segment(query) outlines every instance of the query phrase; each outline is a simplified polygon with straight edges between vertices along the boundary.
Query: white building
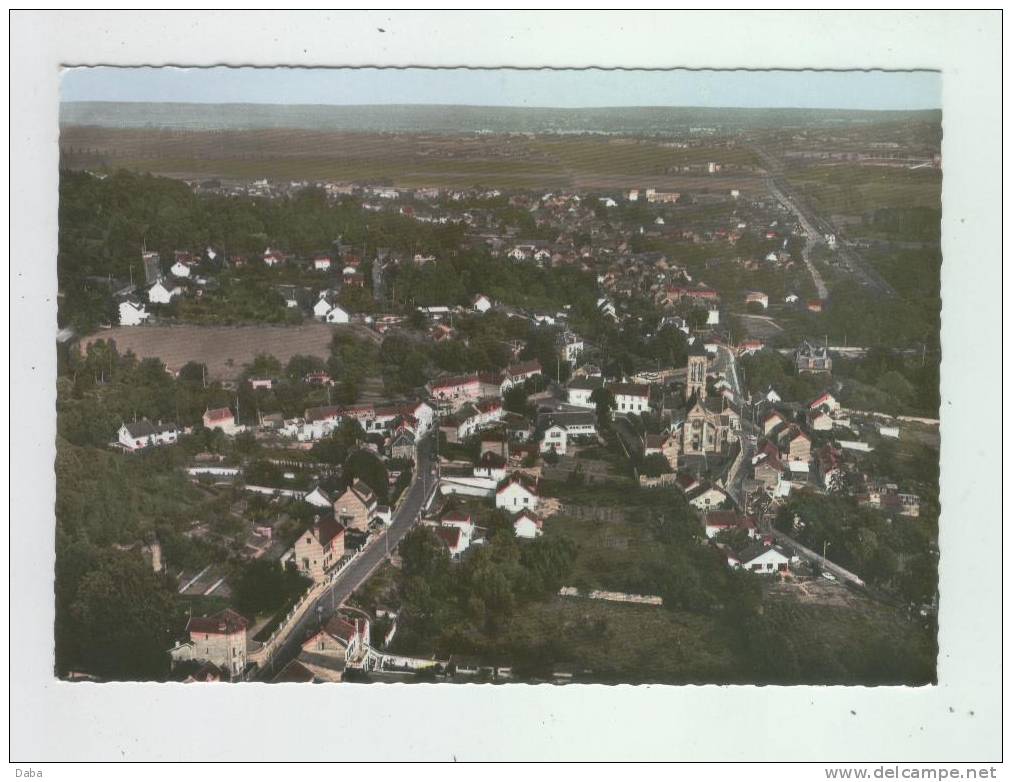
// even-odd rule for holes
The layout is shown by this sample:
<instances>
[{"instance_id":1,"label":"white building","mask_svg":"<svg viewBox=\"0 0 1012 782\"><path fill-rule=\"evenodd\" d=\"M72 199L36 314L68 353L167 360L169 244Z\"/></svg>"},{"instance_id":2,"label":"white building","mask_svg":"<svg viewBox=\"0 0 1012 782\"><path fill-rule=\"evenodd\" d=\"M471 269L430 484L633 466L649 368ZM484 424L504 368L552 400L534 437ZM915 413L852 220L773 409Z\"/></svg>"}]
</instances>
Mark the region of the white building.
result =
<instances>
[{"instance_id":1,"label":"white building","mask_svg":"<svg viewBox=\"0 0 1012 782\"><path fill-rule=\"evenodd\" d=\"M146 321L150 316L142 303L130 300L126 300L119 303L119 324L125 326L132 326L139 325Z\"/></svg>"},{"instance_id":2,"label":"white building","mask_svg":"<svg viewBox=\"0 0 1012 782\"><path fill-rule=\"evenodd\" d=\"M591 409L595 408L595 404L591 398L594 391L603 386L603 381L599 378L576 378L567 386L567 403L571 405Z\"/></svg>"},{"instance_id":3,"label":"white building","mask_svg":"<svg viewBox=\"0 0 1012 782\"><path fill-rule=\"evenodd\" d=\"M174 424L152 424L147 418L129 423L123 423L118 431L118 442L126 449L132 451L140 450L149 447L172 444L178 441L179 432Z\"/></svg>"},{"instance_id":4,"label":"white building","mask_svg":"<svg viewBox=\"0 0 1012 782\"><path fill-rule=\"evenodd\" d=\"M541 500L532 482L519 474L515 474L502 483L496 491L495 502L497 508L505 509L511 512L517 512L523 510L535 510Z\"/></svg>"},{"instance_id":5,"label":"white building","mask_svg":"<svg viewBox=\"0 0 1012 782\"><path fill-rule=\"evenodd\" d=\"M191 270L189 265L178 260L169 268L172 275L178 278L189 278Z\"/></svg>"},{"instance_id":6,"label":"white building","mask_svg":"<svg viewBox=\"0 0 1012 782\"><path fill-rule=\"evenodd\" d=\"M514 519L513 526L515 538L534 539L542 534L543 530L543 520L529 511L521 511L519 515Z\"/></svg>"},{"instance_id":7,"label":"white building","mask_svg":"<svg viewBox=\"0 0 1012 782\"><path fill-rule=\"evenodd\" d=\"M326 313L325 319L327 323L336 324L346 324L350 322L350 317L349 313L340 307L336 305Z\"/></svg>"},{"instance_id":8,"label":"white building","mask_svg":"<svg viewBox=\"0 0 1012 782\"><path fill-rule=\"evenodd\" d=\"M177 286L169 284L163 281L158 281L148 289L148 299L150 303L165 304L171 303L172 299L182 294L182 289Z\"/></svg>"},{"instance_id":9,"label":"white building","mask_svg":"<svg viewBox=\"0 0 1012 782\"><path fill-rule=\"evenodd\" d=\"M473 301L473 309L479 313L485 313L491 308L492 304L488 297L483 294L477 294Z\"/></svg>"},{"instance_id":10,"label":"white building","mask_svg":"<svg viewBox=\"0 0 1012 782\"><path fill-rule=\"evenodd\" d=\"M642 413L649 411L649 399L650 387L647 385L631 383L614 383L607 386L614 396L617 413Z\"/></svg>"},{"instance_id":11,"label":"white building","mask_svg":"<svg viewBox=\"0 0 1012 782\"><path fill-rule=\"evenodd\" d=\"M544 430L543 438L540 443L539 449L542 454L552 451L559 455L565 455L567 451L568 431L566 427L557 423L553 423Z\"/></svg>"}]
</instances>

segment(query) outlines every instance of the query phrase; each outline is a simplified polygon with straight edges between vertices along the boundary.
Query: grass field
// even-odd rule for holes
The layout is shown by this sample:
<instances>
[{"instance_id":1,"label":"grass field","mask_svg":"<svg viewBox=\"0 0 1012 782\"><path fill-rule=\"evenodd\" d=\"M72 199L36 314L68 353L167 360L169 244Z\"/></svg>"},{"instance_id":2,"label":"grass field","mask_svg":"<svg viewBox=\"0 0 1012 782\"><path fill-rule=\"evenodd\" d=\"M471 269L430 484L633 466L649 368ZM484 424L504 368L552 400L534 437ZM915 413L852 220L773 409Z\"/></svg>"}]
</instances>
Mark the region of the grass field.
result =
<instances>
[{"instance_id":1,"label":"grass field","mask_svg":"<svg viewBox=\"0 0 1012 782\"><path fill-rule=\"evenodd\" d=\"M121 354L129 350L141 358L160 358L169 370L175 372L190 361L206 364L210 380L234 379L240 375L245 365L262 352L273 355L284 365L294 354L316 355L324 359L329 355L332 336L336 329L352 328L313 322L297 326L203 326L187 325L116 327L98 332L82 340L82 351L86 350L88 344L97 340L113 340Z\"/></svg>"},{"instance_id":2,"label":"grass field","mask_svg":"<svg viewBox=\"0 0 1012 782\"><path fill-rule=\"evenodd\" d=\"M815 165L788 171L788 178L823 214L846 215L861 215L881 208L922 206L936 208L941 207L941 172L934 169L911 170L902 168L850 165Z\"/></svg>"},{"instance_id":3,"label":"grass field","mask_svg":"<svg viewBox=\"0 0 1012 782\"><path fill-rule=\"evenodd\" d=\"M747 167L755 162L748 149L720 146L674 149L654 141L613 138L563 138L520 136L434 136L403 134L373 134L286 130L229 131L186 131L122 129L72 126L62 128L60 141L63 163L72 168L124 168L186 179L214 178L249 180L265 177L275 180L386 182L402 186L464 187L474 185L519 188L609 189L636 187L760 190L760 181ZM678 170L683 166L704 164L711 161L730 167L725 175L707 176Z\"/></svg>"}]
</instances>

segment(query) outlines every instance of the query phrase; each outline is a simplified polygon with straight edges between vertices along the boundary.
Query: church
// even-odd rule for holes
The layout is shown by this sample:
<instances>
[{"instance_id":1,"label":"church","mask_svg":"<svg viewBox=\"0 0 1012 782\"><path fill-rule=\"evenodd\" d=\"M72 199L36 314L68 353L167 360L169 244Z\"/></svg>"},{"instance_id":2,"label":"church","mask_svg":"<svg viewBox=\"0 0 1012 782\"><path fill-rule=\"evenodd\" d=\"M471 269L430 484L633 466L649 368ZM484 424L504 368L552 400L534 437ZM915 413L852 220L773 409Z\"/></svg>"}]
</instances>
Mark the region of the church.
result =
<instances>
[{"instance_id":1,"label":"church","mask_svg":"<svg viewBox=\"0 0 1012 782\"><path fill-rule=\"evenodd\" d=\"M737 442L741 426L741 410L725 396L710 397L707 387L707 378L709 357L700 339L690 349L687 361L687 369L683 400L680 407L671 411L670 431L679 441L681 453L686 456L726 454L730 445Z\"/></svg>"}]
</instances>

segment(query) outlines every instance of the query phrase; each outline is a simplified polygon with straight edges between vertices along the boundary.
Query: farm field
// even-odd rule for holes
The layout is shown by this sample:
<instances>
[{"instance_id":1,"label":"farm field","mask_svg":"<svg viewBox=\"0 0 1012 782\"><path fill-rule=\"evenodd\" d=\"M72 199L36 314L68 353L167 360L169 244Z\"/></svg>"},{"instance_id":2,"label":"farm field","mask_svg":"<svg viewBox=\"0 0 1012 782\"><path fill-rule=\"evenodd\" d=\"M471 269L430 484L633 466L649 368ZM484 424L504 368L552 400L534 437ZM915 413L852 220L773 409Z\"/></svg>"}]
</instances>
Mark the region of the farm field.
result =
<instances>
[{"instance_id":1,"label":"farm field","mask_svg":"<svg viewBox=\"0 0 1012 782\"><path fill-rule=\"evenodd\" d=\"M264 177L275 180L352 181L411 186L610 189L654 187L662 189L723 190L734 188L747 192L762 190L761 180L751 169L754 162L748 150L720 146L673 150L654 141L620 139L550 139L526 136L493 137L350 133L286 129L225 131L192 131L64 126L60 141L63 164L71 168L108 169L122 168L184 179L219 178L227 180L250 180ZM734 167L724 174L710 176L700 174L697 167L711 161ZM693 172L678 171L679 166L697 166Z\"/></svg>"},{"instance_id":2,"label":"farm field","mask_svg":"<svg viewBox=\"0 0 1012 782\"><path fill-rule=\"evenodd\" d=\"M934 169L911 170L902 168L850 165L841 164L805 167L788 171L787 178L823 214L858 216L883 208L929 207L937 209L941 208L941 172Z\"/></svg>"},{"instance_id":3,"label":"farm field","mask_svg":"<svg viewBox=\"0 0 1012 782\"><path fill-rule=\"evenodd\" d=\"M170 371L176 372L188 362L205 363L210 380L230 380L240 376L244 366L261 353L273 355L284 364L295 354L314 355L325 358L329 355L332 336L336 330L355 328L314 322L296 326L203 326L189 325L116 327L98 332L82 340L82 352L90 343L100 340L113 340L121 354L130 350L140 358L159 357Z\"/></svg>"}]
</instances>

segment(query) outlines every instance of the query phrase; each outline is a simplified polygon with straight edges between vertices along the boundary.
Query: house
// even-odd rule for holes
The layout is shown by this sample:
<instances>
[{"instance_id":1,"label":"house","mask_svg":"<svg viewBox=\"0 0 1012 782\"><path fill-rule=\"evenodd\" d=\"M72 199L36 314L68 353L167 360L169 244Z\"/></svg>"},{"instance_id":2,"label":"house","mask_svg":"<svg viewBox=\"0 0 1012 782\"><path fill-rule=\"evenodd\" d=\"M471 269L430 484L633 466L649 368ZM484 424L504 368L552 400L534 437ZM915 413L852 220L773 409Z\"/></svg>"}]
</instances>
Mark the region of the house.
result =
<instances>
[{"instance_id":1,"label":"house","mask_svg":"<svg viewBox=\"0 0 1012 782\"><path fill-rule=\"evenodd\" d=\"M604 386L604 381L599 377L577 377L570 381L567 387L567 401L569 405L594 409L596 406L591 397L594 391Z\"/></svg>"},{"instance_id":2,"label":"house","mask_svg":"<svg viewBox=\"0 0 1012 782\"><path fill-rule=\"evenodd\" d=\"M816 313L820 313L823 311L824 303L821 299L815 299L806 301L806 309L811 312Z\"/></svg>"},{"instance_id":3,"label":"house","mask_svg":"<svg viewBox=\"0 0 1012 782\"><path fill-rule=\"evenodd\" d=\"M315 271L329 271L333 263L332 258L327 255L316 255L313 260L313 267Z\"/></svg>"},{"instance_id":4,"label":"house","mask_svg":"<svg viewBox=\"0 0 1012 782\"><path fill-rule=\"evenodd\" d=\"M378 503L374 493L367 484L357 478L333 504L335 518L346 528L366 532L377 511Z\"/></svg>"},{"instance_id":5,"label":"house","mask_svg":"<svg viewBox=\"0 0 1012 782\"><path fill-rule=\"evenodd\" d=\"M226 672L230 679L240 678L247 666L247 654L246 633L248 622L244 617L228 607L212 615L190 618L185 629L189 637L188 642L177 644L169 653L174 664L179 662L196 661L211 663Z\"/></svg>"},{"instance_id":6,"label":"house","mask_svg":"<svg viewBox=\"0 0 1012 782\"><path fill-rule=\"evenodd\" d=\"M328 619L317 632L304 641L297 662L312 674L315 681L326 682L341 682L347 666L360 666L368 655L370 640L370 624L367 618L355 616L353 619L346 615L336 614Z\"/></svg>"},{"instance_id":7,"label":"house","mask_svg":"<svg viewBox=\"0 0 1012 782\"><path fill-rule=\"evenodd\" d=\"M435 536L446 546L451 559L459 559L461 555L469 546L469 539L467 539L460 528L455 526L439 526L434 529Z\"/></svg>"},{"instance_id":8,"label":"house","mask_svg":"<svg viewBox=\"0 0 1012 782\"><path fill-rule=\"evenodd\" d=\"M153 424L145 418L138 421L127 423L123 423L118 431L118 442L129 451L141 450L148 447L172 444L178 441L179 432L175 424Z\"/></svg>"},{"instance_id":9,"label":"house","mask_svg":"<svg viewBox=\"0 0 1012 782\"><path fill-rule=\"evenodd\" d=\"M567 450L568 434L567 427L562 424L552 421L543 431L539 449L542 454L550 452L553 452L559 455L565 455Z\"/></svg>"},{"instance_id":10,"label":"house","mask_svg":"<svg viewBox=\"0 0 1012 782\"><path fill-rule=\"evenodd\" d=\"M146 310L143 303L132 299L127 299L119 303L119 324L123 326L135 326L143 323L151 316Z\"/></svg>"},{"instance_id":11,"label":"house","mask_svg":"<svg viewBox=\"0 0 1012 782\"><path fill-rule=\"evenodd\" d=\"M474 311L482 314L488 311L493 306L489 298L483 294L478 294L473 298L472 306Z\"/></svg>"},{"instance_id":12,"label":"house","mask_svg":"<svg viewBox=\"0 0 1012 782\"><path fill-rule=\"evenodd\" d=\"M234 414L229 408L210 409L206 410L202 419L204 427L211 430L218 429L228 436L232 436L241 431L241 427L237 426Z\"/></svg>"},{"instance_id":13,"label":"house","mask_svg":"<svg viewBox=\"0 0 1012 782\"><path fill-rule=\"evenodd\" d=\"M832 361L829 355L828 348L811 342L805 338L796 350L794 355L796 368L800 374L809 373L830 373L832 368Z\"/></svg>"},{"instance_id":14,"label":"house","mask_svg":"<svg viewBox=\"0 0 1012 782\"><path fill-rule=\"evenodd\" d=\"M784 496L789 489L789 484L784 478L789 478L788 469L781 461L779 452L774 444L766 442L752 461L754 479L763 487L766 492L775 496Z\"/></svg>"},{"instance_id":15,"label":"house","mask_svg":"<svg viewBox=\"0 0 1012 782\"><path fill-rule=\"evenodd\" d=\"M514 473L513 475L503 480L497 488L495 496L495 507L513 512L524 510L534 510L538 507L540 500L536 483L523 473Z\"/></svg>"},{"instance_id":16,"label":"house","mask_svg":"<svg viewBox=\"0 0 1012 782\"><path fill-rule=\"evenodd\" d=\"M284 263L285 258L283 254L268 247L263 254L263 263L269 268L273 268L283 263Z\"/></svg>"},{"instance_id":17,"label":"house","mask_svg":"<svg viewBox=\"0 0 1012 782\"><path fill-rule=\"evenodd\" d=\"M560 359L567 362L574 363L577 361L584 350L584 340L573 332L564 332L557 337L556 344Z\"/></svg>"},{"instance_id":18,"label":"house","mask_svg":"<svg viewBox=\"0 0 1012 782\"><path fill-rule=\"evenodd\" d=\"M466 540L465 547L469 545L474 536L476 528L473 522L471 515L460 511L450 511L443 514L440 520L440 526L459 529Z\"/></svg>"},{"instance_id":19,"label":"house","mask_svg":"<svg viewBox=\"0 0 1012 782\"><path fill-rule=\"evenodd\" d=\"M745 294L744 301L746 305L754 303L759 305L764 309L768 309L769 302L767 294L759 291L750 291Z\"/></svg>"},{"instance_id":20,"label":"house","mask_svg":"<svg viewBox=\"0 0 1012 782\"><path fill-rule=\"evenodd\" d=\"M782 401L781 397L771 385L767 390L762 399L769 403L773 404L777 404Z\"/></svg>"},{"instance_id":21,"label":"house","mask_svg":"<svg viewBox=\"0 0 1012 782\"><path fill-rule=\"evenodd\" d=\"M334 324L346 324L350 322L350 314L344 309L337 305L335 305L325 314L324 319L327 323Z\"/></svg>"},{"instance_id":22,"label":"house","mask_svg":"<svg viewBox=\"0 0 1012 782\"><path fill-rule=\"evenodd\" d=\"M729 499L727 494L719 488L711 485L712 486L700 486L694 491L687 495L689 503L699 510L706 510L718 508Z\"/></svg>"},{"instance_id":23,"label":"house","mask_svg":"<svg viewBox=\"0 0 1012 782\"><path fill-rule=\"evenodd\" d=\"M824 392L809 403L809 409L813 411L818 410L823 410L832 414L840 413L841 405L830 392Z\"/></svg>"},{"instance_id":24,"label":"house","mask_svg":"<svg viewBox=\"0 0 1012 782\"><path fill-rule=\"evenodd\" d=\"M171 681L187 684L192 683L214 683L231 680L228 672L209 662L203 662L195 660L177 662L172 666Z\"/></svg>"},{"instance_id":25,"label":"house","mask_svg":"<svg viewBox=\"0 0 1012 782\"><path fill-rule=\"evenodd\" d=\"M469 401L477 401L481 395L481 384L477 373L468 375L456 375L440 377L429 382L427 389L431 397L436 401L449 403L453 407L458 407Z\"/></svg>"},{"instance_id":26,"label":"house","mask_svg":"<svg viewBox=\"0 0 1012 782\"><path fill-rule=\"evenodd\" d=\"M744 530L748 536L753 539L759 538L755 517L741 514L734 510L716 510L703 513L703 524L706 537L711 539L721 532L737 529Z\"/></svg>"},{"instance_id":27,"label":"house","mask_svg":"<svg viewBox=\"0 0 1012 782\"><path fill-rule=\"evenodd\" d=\"M611 383L606 386L613 394L615 401L615 410L619 413L642 413L649 411L649 401L650 389L649 385L630 383Z\"/></svg>"},{"instance_id":28,"label":"house","mask_svg":"<svg viewBox=\"0 0 1012 782\"><path fill-rule=\"evenodd\" d=\"M776 545L768 546L760 542L756 542L736 553L735 558L739 568L761 574L789 573L791 558L782 548Z\"/></svg>"},{"instance_id":29,"label":"house","mask_svg":"<svg viewBox=\"0 0 1012 782\"><path fill-rule=\"evenodd\" d=\"M328 291L321 291L317 301L313 307L314 317L321 320L326 320L328 313L335 307L335 303L332 292Z\"/></svg>"},{"instance_id":30,"label":"house","mask_svg":"<svg viewBox=\"0 0 1012 782\"><path fill-rule=\"evenodd\" d=\"M182 288L176 285L159 280L149 288L147 294L149 303L160 304L169 304L174 298L182 295Z\"/></svg>"},{"instance_id":31,"label":"house","mask_svg":"<svg viewBox=\"0 0 1012 782\"><path fill-rule=\"evenodd\" d=\"M542 367L540 361L536 359L508 366L504 373L501 389L503 394L515 386L525 383L528 379L542 374Z\"/></svg>"},{"instance_id":32,"label":"house","mask_svg":"<svg viewBox=\"0 0 1012 782\"><path fill-rule=\"evenodd\" d=\"M416 438L414 433L410 429L402 428L395 433L392 437L389 446L390 457L393 459L413 461L415 457Z\"/></svg>"},{"instance_id":33,"label":"house","mask_svg":"<svg viewBox=\"0 0 1012 782\"><path fill-rule=\"evenodd\" d=\"M327 573L341 560L345 553L345 526L333 518L321 519L318 515L311 526L299 536L294 545L294 562L300 573L311 578L317 583L324 581Z\"/></svg>"},{"instance_id":34,"label":"house","mask_svg":"<svg viewBox=\"0 0 1012 782\"><path fill-rule=\"evenodd\" d=\"M190 277L191 269L190 265L179 259L177 259L170 268L170 272L174 277L181 278L186 278Z\"/></svg>"},{"instance_id":35,"label":"house","mask_svg":"<svg viewBox=\"0 0 1012 782\"><path fill-rule=\"evenodd\" d=\"M762 424L763 435L769 435L770 433L786 423L786 420L782 414L776 410L772 410L763 417Z\"/></svg>"},{"instance_id":36,"label":"house","mask_svg":"<svg viewBox=\"0 0 1012 782\"><path fill-rule=\"evenodd\" d=\"M834 422L830 415L823 410L819 409L809 411L806 417L808 428L814 431L828 431L833 429Z\"/></svg>"},{"instance_id":37,"label":"house","mask_svg":"<svg viewBox=\"0 0 1012 782\"><path fill-rule=\"evenodd\" d=\"M314 489L305 495L302 499L306 502L317 507L329 509L333 507L333 500L327 492L317 485Z\"/></svg>"},{"instance_id":38,"label":"house","mask_svg":"<svg viewBox=\"0 0 1012 782\"><path fill-rule=\"evenodd\" d=\"M543 520L535 514L529 511L523 510L513 519L513 528L515 537L526 539L533 539L543 534Z\"/></svg>"},{"instance_id":39,"label":"house","mask_svg":"<svg viewBox=\"0 0 1012 782\"><path fill-rule=\"evenodd\" d=\"M780 449L781 459L790 462L803 462L808 463L811 459L811 439L797 424L792 424L777 435L777 442Z\"/></svg>"},{"instance_id":40,"label":"house","mask_svg":"<svg viewBox=\"0 0 1012 782\"><path fill-rule=\"evenodd\" d=\"M644 438L644 457L654 454L662 454L673 472L677 472L680 449L679 439L667 433L659 434L646 434Z\"/></svg>"}]
</instances>

